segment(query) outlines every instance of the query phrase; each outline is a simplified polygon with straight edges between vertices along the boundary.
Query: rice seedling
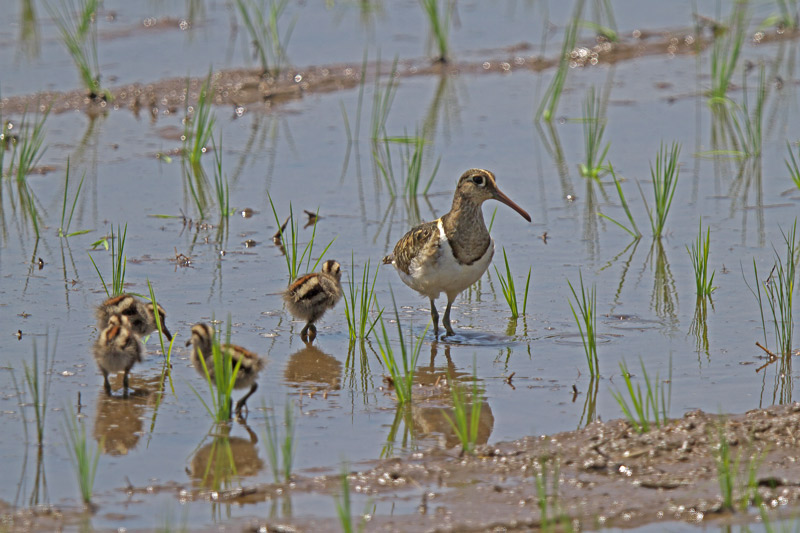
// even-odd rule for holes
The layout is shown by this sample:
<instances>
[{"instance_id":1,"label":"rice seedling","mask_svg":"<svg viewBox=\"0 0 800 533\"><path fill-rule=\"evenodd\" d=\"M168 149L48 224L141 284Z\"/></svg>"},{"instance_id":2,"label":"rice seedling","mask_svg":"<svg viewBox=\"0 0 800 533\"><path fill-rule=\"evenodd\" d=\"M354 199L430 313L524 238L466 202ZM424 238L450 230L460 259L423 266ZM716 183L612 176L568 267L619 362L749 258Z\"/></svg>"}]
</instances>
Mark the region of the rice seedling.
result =
<instances>
[{"instance_id":1,"label":"rice seedling","mask_svg":"<svg viewBox=\"0 0 800 533\"><path fill-rule=\"evenodd\" d=\"M797 28L798 22L798 5L797 0L776 0L775 4L777 4L778 9L778 13L774 13L766 17L757 27L757 31L761 31L766 29L776 27L780 33L786 30L793 30Z\"/></svg>"},{"instance_id":2,"label":"rice seedling","mask_svg":"<svg viewBox=\"0 0 800 533\"><path fill-rule=\"evenodd\" d=\"M697 353L704 352L709 358L709 347L708 324L707 320L708 312L709 299L702 297L697 297L696 300L694 315L689 329L689 333L694 335L696 348ZM713 311L713 302L710 303Z\"/></svg>"},{"instance_id":3,"label":"rice seedling","mask_svg":"<svg viewBox=\"0 0 800 533\"><path fill-rule=\"evenodd\" d=\"M202 483L211 490L220 491L232 488L234 479L238 474L236 459L229 435L231 426L224 424L219 424L213 433L213 439L209 446L205 464L202 473Z\"/></svg>"},{"instance_id":4,"label":"rice seedling","mask_svg":"<svg viewBox=\"0 0 800 533\"><path fill-rule=\"evenodd\" d=\"M579 429L597 420L597 395L599 391L599 380L597 376L589 378L590 380L585 399L584 404L577 428ZM573 403L577 396L577 386L573 391Z\"/></svg>"},{"instance_id":5,"label":"rice seedling","mask_svg":"<svg viewBox=\"0 0 800 533\"><path fill-rule=\"evenodd\" d=\"M127 223L122 231L117 225L117 230L116 237L112 225L110 237L106 240L106 244L110 243L110 247L112 263L112 270L111 290L110 292L103 276L90 253L89 257L100 279L107 296L116 296L124 293L124 287L127 257L124 253L124 249L127 232Z\"/></svg>"},{"instance_id":6,"label":"rice seedling","mask_svg":"<svg viewBox=\"0 0 800 533\"><path fill-rule=\"evenodd\" d=\"M448 42L452 13L455 7L455 0L443 0L440 7L440 0L419 0L430 26L431 33L436 44L438 55L435 59L434 62L446 63L449 59L449 44Z\"/></svg>"},{"instance_id":7,"label":"rice seedling","mask_svg":"<svg viewBox=\"0 0 800 533\"><path fill-rule=\"evenodd\" d=\"M49 353L49 335L46 337L43 364L40 372L39 360L36 339L33 340L33 355L31 367L27 361L23 360L23 365L26 389L31 399L31 404L34 409L37 435L37 442L40 448L43 444L48 399L52 377L52 370L58 335L56 334L52 357Z\"/></svg>"},{"instance_id":8,"label":"rice seedling","mask_svg":"<svg viewBox=\"0 0 800 533\"><path fill-rule=\"evenodd\" d=\"M370 335L383 313L383 308L379 308L374 288L379 269L377 267L370 283L371 262L369 258L362 271L360 286L351 278L349 286L349 296L347 291L343 292L345 312L351 343L358 339L365 339ZM370 322L369 312L373 308L378 311L376 318ZM355 274L354 256L351 251L351 264L350 275Z\"/></svg>"},{"instance_id":9,"label":"rice seedling","mask_svg":"<svg viewBox=\"0 0 800 533\"><path fill-rule=\"evenodd\" d=\"M42 115L37 114L35 119L31 122L26 111L20 121L19 135L10 134L14 127L12 123L3 123L3 137L9 136L9 143L12 149L8 168L5 173L9 178L13 178L16 186L19 203L23 217L30 221L37 239L40 237L39 227L41 216L37 205L38 201L34 195L27 181L28 176L38 163L46 150L44 143L44 125L50 111L48 107ZM5 149L0 149L3 155L0 159L0 176L2 173ZM16 206L12 203L12 209L16 211Z\"/></svg>"},{"instance_id":10,"label":"rice seedling","mask_svg":"<svg viewBox=\"0 0 800 533\"><path fill-rule=\"evenodd\" d=\"M406 145L406 160L405 184L404 189L406 197L414 197L420 194L420 182L422 175L422 167L424 150L426 142L425 137L415 134L413 146L414 150L412 154L410 146ZM427 195L430 187L438 171L439 165L441 161L441 156L437 161L421 193L423 195Z\"/></svg>"},{"instance_id":11,"label":"rice seedling","mask_svg":"<svg viewBox=\"0 0 800 533\"><path fill-rule=\"evenodd\" d=\"M658 374L656 374L655 379L651 381L644 364L643 360L640 360L646 391L643 393L639 384L634 388L626 362L622 360L619 364L626 387L630 404L621 391L617 390L612 391L612 395L622 410L626 418L638 433L642 434L650 431L651 427L660 428L666 424L668 417L669 407L671 403L671 388L672 366L670 357L670 374L668 382L668 393L664 389L664 385L660 383Z\"/></svg>"},{"instance_id":12,"label":"rice seedling","mask_svg":"<svg viewBox=\"0 0 800 533\"><path fill-rule=\"evenodd\" d=\"M186 159L183 158L181 168L184 182L188 187L189 195L197 210L199 219L204 221L206 212L209 209L210 197L208 178L205 171L201 165L191 166Z\"/></svg>"},{"instance_id":13,"label":"rice seedling","mask_svg":"<svg viewBox=\"0 0 800 533\"><path fill-rule=\"evenodd\" d=\"M773 247L775 255L775 262L767 279L761 283L755 258L753 264L755 283L755 290L750 286L745 277L745 282L758 303L760 312L765 345L768 346L764 299L766 299L774 327L775 343L777 347L776 352L782 356L791 355L794 324L793 323L793 303L794 289L797 272L797 262L800 251L800 242L796 237L797 220L787 234L782 232L786 248L785 258L781 258L779 252Z\"/></svg>"},{"instance_id":14,"label":"rice seedling","mask_svg":"<svg viewBox=\"0 0 800 533\"><path fill-rule=\"evenodd\" d=\"M454 379L452 374L448 373L448 380L450 384L451 398L453 402L453 417L443 409L442 413L456 434L461 444L461 456L474 453L478 437L478 432L480 425L480 416L484 398L479 388L475 359L474 359L471 391L469 403L466 398L468 388Z\"/></svg>"},{"instance_id":15,"label":"rice seedling","mask_svg":"<svg viewBox=\"0 0 800 533\"><path fill-rule=\"evenodd\" d=\"M572 18L572 23L566 27L564 39L559 59L558 67L545 94L540 103L535 116L536 121L542 120L549 122L554 118L561 94L563 90L570 63L570 55L576 44L579 31L581 15L583 8L584 0L578 0Z\"/></svg>"},{"instance_id":16,"label":"rice seedling","mask_svg":"<svg viewBox=\"0 0 800 533\"><path fill-rule=\"evenodd\" d=\"M346 108L343 102L340 102L348 144L348 155L349 153L349 145L355 140L359 140L361 121L361 117L363 101L363 97L366 83L366 77L368 53L368 48L365 47L360 73L360 79L356 110L354 133L351 130Z\"/></svg>"},{"instance_id":17,"label":"rice seedling","mask_svg":"<svg viewBox=\"0 0 800 533\"><path fill-rule=\"evenodd\" d=\"M627 226L615 219L603 213L598 213L598 215L612 222L627 232L636 240L640 239L642 235L638 228L621 187L620 181L617 177L612 164L609 161L608 168L611 175L622 206L630 224L630 227Z\"/></svg>"},{"instance_id":18,"label":"rice seedling","mask_svg":"<svg viewBox=\"0 0 800 533\"><path fill-rule=\"evenodd\" d=\"M223 173L223 168L222 159L223 155L222 144L222 133L220 130L219 137L219 144L218 146L212 134L211 141L215 159L214 170L214 174L215 196L216 198L221 220L227 219L231 215L233 211L230 207L229 196L229 187L227 175Z\"/></svg>"},{"instance_id":19,"label":"rice seedling","mask_svg":"<svg viewBox=\"0 0 800 533\"><path fill-rule=\"evenodd\" d=\"M492 215L490 219L490 224L489 222L488 229L489 233L491 233L493 225L496 215L497 211L497 207L495 207L492 213Z\"/></svg>"},{"instance_id":20,"label":"rice seedling","mask_svg":"<svg viewBox=\"0 0 800 533\"><path fill-rule=\"evenodd\" d=\"M786 522L778 515L779 522L776 524L774 519L770 516L769 511L771 509L767 503L763 502L757 491L754 497L754 502L757 507L762 527L766 533L795 533L800 531L800 526L794 514Z\"/></svg>"},{"instance_id":21,"label":"rice seedling","mask_svg":"<svg viewBox=\"0 0 800 533\"><path fill-rule=\"evenodd\" d=\"M798 163L798 159L796 159L792 150L791 144L787 141L787 148L790 156L791 162L788 159L784 161L788 170L789 170L790 176L795 185L800 189L800 166ZM800 158L800 150L798 153Z\"/></svg>"},{"instance_id":22,"label":"rice seedling","mask_svg":"<svg viewBox=\"0 0 800 533\"><path fill-rule=\"evenodd\" d=\"M581 294L579 298L575 289L568 279L568 284L575 300L575 306L570 300L569 304L580 333L590 374L593 377L599 375L599 360L597 352L596 325L596 288L593 284L591 290L587 292L582 279L582 273L579 272Z\"/></svg>"},{"instance_id":23,"label":"rice seedling","mask_svg":"<svg viewBox=\"0 0 800 533\"><path fill-rule=\"evenodd\" d=\"M214 378L212 378L206 363L206 355L202 354L197 358L201 364L209 390L210 402L206 402L196 389L190 386L216 424L226 422L232 418L232 402L231 398L237 374L242 362L241 358L233 366L230 350L221 350L221 343L215 334L212 339L212 357ZM226 344L230 343L231 329L231 321L229 316L227 323Z\"/></svg>"},{"instance_id":24,"label":"rice seedling","mask_svg":"<svg viewBox=\"0 0 800 533\"><path fill-rule=\"evenodd\" d=\"M150 299L153 309L153 313L159 338L161 351L165 358L165 365L167 368L171 368L171 353L175 341L175 337L171 338L165 350L163 327L161 320L161 315L158 309L158 305L152 285L148 278L147 283ZM169 375L170 383L172 386L171 373Z\"/></svg>"},{"instance_id":25,"label":"rice seedling","mask_svg":"<svg viewBox=\"0 0 800 533\"><path fill-rule=\"evenodd\" d=\"M38 112L33 122L28 121L27 109L20 121L21 126L18 138L13 147L7 175L16 179L17 183L22 183L36 166L48 148L44 144L45 131L44 126L50 112L49 106L40 116Z\"/></svg>"},{"instance_id":26,"label":"rice seedling","mask_svg":"<svg viewBox=\"0 0 800 533\"><path fill-rule=\"evenodd\" d=\"M494 268L500 282L502 291L505 299L511 311L511 317L516 319L519 315L519 307L513 278L508 261L506 252L503 246L503 251L506 274L505 278L499 271L496 266ZM523 295L522 315L526 315L528 293L530 284L532 266L529 270Z\"/></svg>"},{"instance_id":27,"label":"rice seedling","mask_svg":"<svg viewBox=\"0 0 800 533\"><path fill-rule=\"evenodd\" d=\"M692 244L691 248L686 247L688 253L693 267L696 283L696 293L698 298L704 298L710 296L715 289L713 282L715 272L711 272L710 278L708 274L708 260L710 245L710 228L707 228L705 239L703 239L702 232L702 220L700 220L698 236L696 242Z\"/></svg>"},{"instance_id":28,"label":"rice seedling","mask_svg":"<svg viewBox=\"0 0 800 533\"><path fill-rule=\"evenodd\" d=\"M199 169L201 156L207 152L207 146L211 139L215 122L215 116L211 108L213 90L212 73L210 70L207 78L201 85L196 106L188 106L188 81L187 85L187 101L186 116L184 120L183 151L184 158L188 160L193 170Z\"/></svg>"},{"instance_id":29,"label":"rice seedling","mask_svg":"<svg viewBox=\"0 0 800 533\"><path fill-rule=\"evenodd\" d=\"M594 9L593 8L594 21L582 21L582 25L589 28L600 36L609 41L614 42L618 41L618 33L615 18L610 0L599 0L593 3Z\"/></svg>"},{"instance_id":30,"label":"rice seedling","mask_svg":"<svg viewBox=\"0 0 800 533\"><path fill-rule=\"evenodd\" d=\"M764 106L767 88L764 65L760 69L759 85L757 91L755 106L751 112L748 104L746 74L743 74L743 96L742 104L735 107L740 120L734 115L732 122L740 150L732 152L742 157L751 158L760 157L762 150L762 129Z\"/></svg>"},{"instance_id":31,"label":"rice seedling","mask_svg":"<svg viewBox=\"0 0 800 533\"><path fill-rule=\"evenodd\" d=\"M720 487L723 508L732 511L738 509L742 511L746 510L750 503L758 500L757 489L758 485L757 474L765 454L747 452L748 458L744 472L741 471L743 452L740 448L735 458L732 456L731 445L726 435L725 423L722 419L717 425L717 445L713 451L718 480ZM738 501L734 499L738 494Z\"/></svg>"},{"instance_id":32,"label":"rice seedling","mask_svg":"<svg viewBox=\"0 0 800 533\"><path fill-rule=\"evenodd\" d=\"M188 524L188 508L185 507L181 510L179 523L175 512L170 504L166 504L159 515L160 524L154 529L155 533L188 533L190 530Z\"/></svg>"},{"instance_id":33,"label":"rice seedling","mask_svg":"<svg viewBox=\"0 0 800 533\"><path fill-rule=\"evenodd\" d=\"M537 504L540 512L539 527L542 532L562 531L571 532L573 528L568 516L563 514L559 501L560 473L560 463L558 459L554 459L552 468L548 468L549 457L541 457L536 468L535 486L536 490ZM548 476L552 476L552 480L548 489Z\"/></svg>"},{"instance_id":34,"label":"rice seedling","mask_svg":"<svg viewBox=\"0 0 800 533\"><path fill-rule=\"evenodd\" d=\"M679 174L678 159L680 152L680 143L673 143L669 151L663 142L656 157L655 169L651 163L651 173L653 192L654 213L650 208L643 194L640 189L646 207L651 226L653 238L661 238L677 185Z\"/></svg>"},{"instance_id":35,"label":"rice seedling","mask_svg":"<svg viewBox=\"0 0 800 533\"><path fill-rule=\"evenodd\" d=\"M284 225L280 221L270 195L268 197L276 223L279 229L275 236L280 235L280 243L283 249L289 275L290 282L297 278L304 259L306 262L306 271L316 271L320 261L330 247L336 239L332 239L325 247L312 267L310 268L315 240L317 223L317 219L314 220L311 238L299 255L298 252L299 222L295 222L291 202L289 206L289 217L288 222ZM285 225L289 228L288 235L284 230ZM287 236L289 239L287 243Z\"/></svg>"},{"instance_id":36,"label":"rice seedling","mask_svg":"<svg viewBox=\"0 0 800 533\"><path fill-rule=\"evenodd\" d=\"M63 430L68 447L70 459L74 467L83 503L89 508L93 507L91 502L96 472L99 459L103 446L104 438L91 450L90 441L87 437L86 428L82 420L75 414L70 404L69 411L64 410L64 423Z\"/></svg>"},{"instance_id":37,"label":"rice seedling","mask_svg":"<svg viewBox=\"0 0 800 533\"><path fill-rule=\"evenodd\" d=\"M80 77L91 99L102 98L106 100L111 100L111 92L102 89L100 82L100 72L97 51L97 29L96 25L97 11L101 0L59 0L61 6L55 6L49 2L45 2L45 6L58 27L64 44L78 69Z\"/></svg>"},{"instance_id":38,"label":"rice seedling","mask_svg":"<svg viewBox=\"0 0 800 533\"><path fill-rule=\"evenodd\" d=\"M287 399L284 412L283 435L281 439L279 425L275 417L269 414L264 405L266 427L265 432L265 441L268 458L275 483L287 482L291 481L292 466L296 447L295 436L294 402Z\"/></svg>"},{"instance_id":39,"label":"rice seedling","mask_svg":"<svg viewBox=\"0 0 800 533\"><path fill-rule=\"evenodd\" d=\"M600 95L597 95L593 85L587 92L586 99L584 103L583 126L585 150L585 162L579 165L580 174L585 177L596 179L609 170L604 161L610 147L610 141L601 148L602 140L606 125L606 118L603 113L603 108Z\"/></svg>"},{"instance_id":40,"label":"rice seedling","mask_svg":"<svg viewBox=\"0 0 800 533\"><path fill-rule=\"evenodd\" d=\"M57 235L60 237L66 238L74 236L88 233L90 230L81 230L71 233L69 231L77 202L80 194L85 176L85 171L82 177L74 196L68 218L66 218L66 209L69 185L70 169L70 160L68 156L67 160L67 164L64 189L64 195L62 204L61 223Z\"/></svg>"},{"instance_id":41,"label":"rice seedling","mask_svg":"<svg viewBox=\"0 0 800 533\"><path fill-rule=\"evenodd\" d=\"M403 332L397 307L392 292L392 297L397 325L401 360L399 361L391 345L388 333L383 319L380 318L382 338L378 337L377 341L384 365L389 372L392 384L396 393L398 404L403 405L410 403L412 399L412 391L414 375L423 340L428 329L428 324L415 343L413 339L413 327L409 328L409 342L407 346L403 338Z\"/></svg>"},{"instance_id":42,"label":"rice seedling","mask_svg":"<svg viewBox=\"0 0 800 533\"><path fill-rule=\"evenodd\" d=\"M260 62L263 76L277 76L285 67L289 63L286 49L297 19L292 20L281 38L280 20L288 4L288 0L270 0L268 4L263 0L236 0L236 5L240 18L246 29L254 50L254 54Z\"/></svg>"},{"instance_id":43,"label":"rice seedling","mask_svg":"<svg viewBox=\"0 0 800 533\"><path fill-rule=\"evenodd\" d=\"M381 92L380 85L381 74L380 67L380 57L379 55L376 63L375 82L373 94L372 112L371 119L371 139L374 142L386 137L386 124L388 120L388 116L396 93L397 87L396 79L398 58L394 58L385 86Z\"/></svg>"},{"instance_id":44,"label":"rice seedling","mask_svg":"<svg viewBox=\"0 0 800 533\"><path fill-rule=\"evenodd\" d=\"M403 177L402 194L408 198L412 198L421 194L426 196L438 170L441 158L438 159L424 187L421 189L422 169L426 139L418 134L413 136L385 137L382 142L376 142L373 146L373 159L387 187L392 198L397 197L399 188L396 183L395 171L391 155L391 145L397 145L400 157L400 173Z\"/></svg>"},{"instance_id":45,"label":"rice seedling","mask_svg":"<svg viewBox=\"0 0 800 533\"><path fill-rule=\"evenodd\" d=\"M733 9L728 23L729 29L724 36L715 36L713 44L710 63L711 67L711 88L708 93L708 105L718 105L730 102L727 92L739 58L749 20L747 2L733 2Z\"/></svg>"},{"instance_id":46,"label":"rice seedling","mask_svg":"<svg viewBox=\"0 0 800 533\"><path fill-rule=\"evenodd\" d=\"M400 448L404 450L415 449L415 442L413 413L410 405L404 405L396 404L395 415L385 442L381 449L380 458L389 458L395 456L395 444L399 441ZM400 431L402 421L402 434Z\"/></svg>"},{"instance_id":47,"label":"rice seedling","mask_svg":"<svg viewBox=\"0 0 800 533\"><path fill-rule=\"evenodd\" d=\"M20 51L26 59L33 60L37 59L40 54L40 39L38 19L34 0L24 0L21 4L19 26L20 30L19 35L19 41Z\"/></svg>"},{"instance_id":48,"label":"rice seedling","mask_svg":"<svg viewBox=\"0 0 800 533\"><path fill-rule=\"evenodd\" d=\"M339 495L335 497L335 501L337 514L342 531L346 533L360 532L364 530L366 525L366 520L362 517L358 524L354 524L351 508L351 493L347 469L347 465L343 464L340 476L341 482Z\"/></svg>"}]
</instances>

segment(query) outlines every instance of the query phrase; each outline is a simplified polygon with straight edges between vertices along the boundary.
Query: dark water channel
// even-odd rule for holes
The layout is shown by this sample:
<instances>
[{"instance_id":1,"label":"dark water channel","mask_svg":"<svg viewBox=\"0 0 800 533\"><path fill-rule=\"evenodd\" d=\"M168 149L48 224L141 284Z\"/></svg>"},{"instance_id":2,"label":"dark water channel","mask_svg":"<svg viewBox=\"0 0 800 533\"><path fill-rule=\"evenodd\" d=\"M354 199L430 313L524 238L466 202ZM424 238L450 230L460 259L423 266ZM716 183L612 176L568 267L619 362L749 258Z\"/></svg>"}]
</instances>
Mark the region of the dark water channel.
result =
<instances>
[{"instance_id":1,"label":"dark water channel","mask_svg":"<svg viewBox=\"0 0 800 533\"><path fill-rule=\"evenodd\" d=\"M40 163L51 171L28 178L42 216L41 239L17 205L11 178L3 177L0 222L0 462L4 465L0 509L48 503L77 510L79 500L62 430L64 410L81 398L81 413L92 439L103 444L95 490L98 512L87 519L93 528L141 530L184 519L194 528L308 514L336 517L333 497L318 494L250 504L213 503L191 496L198 487L226 488L272 482L264 441L264 404L280 417L286 402L294 402L297 445L294 472L307 476L337 473L345 461L353 470L373 459L457 443L440 409L450 407L449 394L432 386L450 373L467 381L475 368L485 395L479 440L490 443L578 428L594 418L607 420L623 416L610 391L622 384L618 363L624 359L638 373L640 357L651 376L671 376L671 417L695 409L732 414L793 400L794 371L775 363L756 373L766 359L754 341L764 342L760 312L744 278L754 286L753 261L765 279L799 211L800 193L786 170L787 143L798 141L797 39L764 44L746 43L730 97L740 103L743 63L767 66L762 157L749 161L709 152L730 146L717 135L723 117L713 114L702 93L710 86L710 54L663 53L570 70L553 128L532 118L554 70L400 77L386 131L397 136L430 127L423 172L440 166L428 197L392 199L374 165L368 131L373 86L366 84L360 140L349 144L341 109L354 124L359 88L315 94L272 107L252 105L239 117L229 105L215 108L234 215L222 232L213 206L204 225L186 225L180 215L199 220L178 156L156 158L180 148L182 110L153 118L115 109L92 119L84 112L51 113L46 122L46 151ZM417 218L428 221L448 211L457 177L471 166L493 170L503 191L533 216L531 225L500 203L483 206L487 221L497 206L493 229L499 269L504 247L519 291L533 268L527 315L512 321L494 268L456 301L452 314L458 336L450 342L424 341L418 369L419 397L412 407L412 424L398 416L374 339L351 347L342 303L320 322L317 342L306 348L279 295L288 282L285 261L271 239L277 229L267 194L281 215L319 210L316 251L335 238L326 257L340 260L347 280L359 277L368 259L375 266ZM99 25L100 64L109 85L205 75L209 68L251 66L242 32L232 34L233 7L222 1L105 3ZM146 362L134 368L130 385L140 393L126 400L106 397L90 349L97 335L93 311L105 295L89 256L110 276L110 253L90 245L108 233L112 224L127 224L127 290L145 294L150 280L176 339L171 387L162 383L162 359L156 339L148 340ZM294 65L360 64L365 45L373 57L413 59L423 66L427 29L417 2L366 2L376 10L364 13L356 2L308 3L288 11L298 21L287 50ZM267 364L250 404L249 427L234 423L226 436L216 429L191 388L206 393L205 384L191 367L185 342L193 323L231 317L233 341L265 356ZM458 2L458 26L451 31L456 60L471 64L515 57L505 49L524 41L534 44L518 55L556 57L571 6L512 2ZM7 11L0 29L0 87L3 97L79 88L78 78L44 6L35 1L35 44L22 36L19 5ZM644 237L638 241L596 213L626 218L609 175L597 182L581 177L577 169L584 156L582 106L590 85L606 96L608 152ZM637 179L650 202L650 169L661 143L681 143L679 182L663 238L652 240ZM16 394L11 373L21 385L23 364L46 347L54 356L42 461L38 462L34 433L26 444L21 412L31 421L30 398ZM586 359L568 301L579 277L597 288L600 374L593 413ZM613 2L619 31L692 28L691 2L649 3ZM429 319L427 302L402 284L392 268L383 266L375 283L378 301L390 310L393 292L404 327L420 333ZM711 230L710 266L717 287L704 320L697 321L693 271L686 248L695 240L700 221ZM71 166L70 199L86 172L71 228L93 230L67 239L58 237L67 156ZM204 473L220 439L230 443L237 469L211 481ZM416 502L375 508L373 513L414 513ZM772 11L761 3L752 9L753 28ZM759 80L756 67L747 77L751 103ZM143 29L143 18L166 20L164 28ZM185 31L177 27L191 8L196 15ZM713 3L700 3L704 14L715 16ZM210 173L214 156L206 155L203 163ZM312 236L309 227L300 233L303 244Z\"/></svg>"}]
</instances>

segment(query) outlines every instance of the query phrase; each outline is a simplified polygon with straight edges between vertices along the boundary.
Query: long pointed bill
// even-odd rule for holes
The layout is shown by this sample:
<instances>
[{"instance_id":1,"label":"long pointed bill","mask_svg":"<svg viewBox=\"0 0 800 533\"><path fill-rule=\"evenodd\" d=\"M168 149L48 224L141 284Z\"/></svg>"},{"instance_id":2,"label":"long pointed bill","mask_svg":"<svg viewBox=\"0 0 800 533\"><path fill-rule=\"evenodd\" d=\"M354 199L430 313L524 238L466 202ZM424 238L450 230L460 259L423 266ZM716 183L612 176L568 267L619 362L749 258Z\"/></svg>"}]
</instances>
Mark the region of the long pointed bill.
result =
<instances>
[{"instance_id":1,"label":"long pointed bill","mask_svg":"<svg viewBox=\"0 0 800 533\"><path fill-rule=\"evenodd\" d=\"M530 215L523 209L514 202L511 199L498 189L495 188L495 193L494 198L499 201L507 205L513 209L529 222L532 222Z\"/></svg>"}]
</instances>

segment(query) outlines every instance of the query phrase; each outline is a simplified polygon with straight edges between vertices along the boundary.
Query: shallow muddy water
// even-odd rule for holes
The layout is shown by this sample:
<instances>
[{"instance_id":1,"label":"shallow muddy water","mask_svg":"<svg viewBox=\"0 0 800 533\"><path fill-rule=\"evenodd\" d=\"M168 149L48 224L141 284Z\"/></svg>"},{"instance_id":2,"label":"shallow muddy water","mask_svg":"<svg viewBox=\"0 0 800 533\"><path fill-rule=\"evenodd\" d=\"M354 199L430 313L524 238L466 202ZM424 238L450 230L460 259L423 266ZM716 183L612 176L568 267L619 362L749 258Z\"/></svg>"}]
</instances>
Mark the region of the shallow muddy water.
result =
<instances>
[{"instance_id":1,"label":"shallow muddy water","mask_svg":"<svg viewBox=\"0 0 800 533\"><path fill-rule=\"evenodd\" d=\"M527 68L539 56L556 59L571 6L558 2L460 2L452 40L455 62L428 75L427 29L417 2L376 2L366 15L352 2L292 6L286 20L297 19L287 52L298 73L310 65L359 71L366 46L371 61L399 56L398 86L386 127L390 136L429 131L423 173L440 166L427 197L392 199L374 163L369 131L375 66L364 89L359 138L349 143L343 109L353 131L359 103L359 84L341 82L341 90L308 90L283 101L214 107L234 214L222 229L213 199L202 222L180 163L183 106L156 102L156 113L119 108L51 112L45 124L47 150L28 182L41 212L40 240L21 209L13 180L3 176L0 221L0 423L0 454L6 481L0 488L0 510L30 509L47 503L66 513L71 528L144 530L185 521L192 530L321 519L336 529L335 486L278 495L262 488L273 481L265 445L264 409L280 418L287 402L294 404L297 443L294 471L308 485L316 475L371 468L377 458L458 451L442 409L451 408L446 375L469 382L474 368L485 396L478 441L489 444L581 428L594 419L611 420L623 415L611 392L623 384L618 362L626 361L640 384L640 357L651 376L670 377L672 417L697 409L713 413L737 413L793 401L794 371L776 362L757 372L766 361L761 316L747 283L754 287L753 261L765 280L797 215L800 196L785 167L786 143L798 141L797 38L788 36L758 46L748 40L729 96L741 103L742 64L766 65L767 80L761 157L747 162L710 152L732 148L720 131L731 117L712 112L703 93L710 85L710 50L694 54L684 39L692 34L692 3L613 2L621 36L636 51L632 30L652 31L655 53L570 70L553 126L533 120L554 68ZM346 291L368 260L374 268L412 225L447 212L458 176L472 166L492 169L502 190L533 216L530 224L502 204L489 202L482 208L488 221L497 207L492 230L499 269L504 247L520 294L529 267L533 270L526 315L512 321L493 268L452 306L456 337L437 342L429 331L422 346L410 417L399 416L374 337L351 347L342 302L320 321L317 342L307 348L279 296L288 281L285 260L271 239L277 229L268 194L281 217L319 211L314 258L334 238L326 257L341 261ZM105 3L99 23L100 69L109 88L138 83L170 102L181 100L184 74L201 79L210 69L251 67L242 28L233 33L234 8L224 2ZM170 384L162 379L164 366L156 338L146 342L147 359L131 372L131 398L107 397L91 353L97 332L93 308L106 297L90 257L109 278L111 253L92 245L118 224L127 224L127 291L146 294L149 279L176 338ZM184 347L192 324L231 316L233 341L266 358L246 425L216 428L192 389L208 394ZM20 120L13 103L41 91L79 91L78 76L44 7L36 2L37 54L20 37L21 13L15 5L0 29L3 119ZM608 152L644 238L637 241L597 212L626 219L611 179L587 180L576 169L584 158L582 106L589 86L606 94ZM65 410L78 407L88 432L102 448L95 488L96 514L83 516L62 429ZM661 143L680 142L680 177L664 237L653 241L636 179L650 203L650 168ZM405 331L419 335L429 320L428 302L404 285L390 266L381 267L374 287L394 335L393 296ZM600 379L591 383L578 329L568 303L581 274L586 286L597 285ZM30 396L20 396L24 362L47 352L54 357L42 456L38 457ZM695 241L700 221L711 230L710 266L716 287L704 321L697 321L694 277L686 247ZM69 199L86 172L70 229L92 232L59 239L66 161L70 159ZM419 493L375 501L370 515L399 517L418 513ZM272 496L219 498L226 490L252 487ZM760 3L752 8L753 29L773 10ZM754 102L759 68L746 75L750 103ZM205 154L202 165L212 177L213 155ZM353 512L361 512L368 497L357 495ZM702 2L700 13L715 16L715 5ZM299 234L303 246L313 235L309 226ZM400 153L392 146L396 174L400 174ZM228 443L235 460L221 465ZM146 18L166 22L145 28Z\"/></svg>"}]
</instances>

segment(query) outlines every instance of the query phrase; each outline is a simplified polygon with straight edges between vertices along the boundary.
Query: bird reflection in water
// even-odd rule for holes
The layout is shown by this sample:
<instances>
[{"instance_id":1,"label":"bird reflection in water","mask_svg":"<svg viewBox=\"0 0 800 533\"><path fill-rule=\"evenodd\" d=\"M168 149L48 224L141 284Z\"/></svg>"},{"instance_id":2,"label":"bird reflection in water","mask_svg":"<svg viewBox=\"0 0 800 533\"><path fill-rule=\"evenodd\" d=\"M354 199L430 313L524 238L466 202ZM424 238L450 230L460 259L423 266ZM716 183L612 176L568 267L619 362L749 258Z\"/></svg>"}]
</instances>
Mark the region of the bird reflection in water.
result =
<instances>
[{"instance_id":1,"label":"bird reflection in water","mask_svg":"<svg viewBox=\"0 0 800 533\"><path fill-rule=\"evenodd\" d=\"M324 352L317 347L310 343L306 343L304 347L290 356L284 374L284 379L290 386L311 392L322 391L326 392L341 389L342 363L332 356Z\"/></svg>"},{"instance_id":2,"label":"bird reflection in water","mask_svg":"<svg viewBox=\"0 0 800 533\"><path fill-rule=\"evenodd\" d=\"M98 443L102 443L102 452L108 455L126 455L135 448L144 432L145 411L155 405L157 396L156 392L162 385L162 380L160 376L152 378L146 378L131 376L129 381L131 390L127 398L109 396L102 391L98 396L93 433L93 437ZM124 378L115 376L118 383Z\"/></svg>"},{"instance_id":3,"label":"bird reflection in water","mask_svg":"<svg viewBox=\"0 0 800 533\"><path fill-rule=\"evenodd\" d=\"M424 392L424 397L415 398L411 405L411 419L415 439L426 438L433 438L442 446L448 449L462 445L447 417L455 420L450 387L451 381L465 383L472 380L472 374L457 369L453 363L450 354L451 346L444 343L445 366L436 366L435 361L439 348L439 342L432 342L430 365L417 367L415 382L422 386L414 388ZM485 397L481 403L476 445L488 443L494 424L494 419L491 407ZM466 408L467 418L471 417L471 399L468 398Z\"/></svg>"},{"instance_id":4,"label":"bird reflection in water","mask_svg":"<svg viewBox=\"0 0 800 533\"><path fill-rule=\"evenodd\" d=\"M257 475L264 468L264 464L258 453L258 440L256 434L245 424L238 424L246 430L248 437L229 436L232 429L232 424L221 424L215 427L214 431L205 437L198 448L193 454L189 465L186 470L192 481L193 486L216 490L223 490L231 487L236 480ZM203 444L210 437L212 441Z\"/></svg>"}]
</instances>

